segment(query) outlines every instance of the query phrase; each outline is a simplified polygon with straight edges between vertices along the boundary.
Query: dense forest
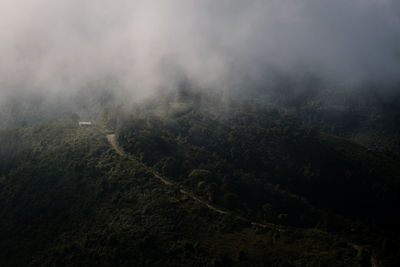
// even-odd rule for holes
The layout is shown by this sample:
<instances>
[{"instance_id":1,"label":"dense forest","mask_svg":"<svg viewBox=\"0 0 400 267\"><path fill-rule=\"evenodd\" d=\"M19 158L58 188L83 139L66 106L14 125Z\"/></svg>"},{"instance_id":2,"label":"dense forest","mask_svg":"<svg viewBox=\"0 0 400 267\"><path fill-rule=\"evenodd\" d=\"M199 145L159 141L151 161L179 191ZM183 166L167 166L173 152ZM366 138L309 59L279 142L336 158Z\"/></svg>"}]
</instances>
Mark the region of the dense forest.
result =
<instances>
[{"instance_id":1,"label":"dense forest","mask_svg":"<svg viewBox=\"0 0 400 267\"><path fill-rule=\"evenodd\" d=\"M283 109L306 124L312 125L322 130L351 140L356 143L376 149L387 150L400 154L400 102L399 85L392 86L378 85L366 85L361 89L348 89L348 91L339 90L335 88L325 88L322 83L310 82L317 78L304 78L303 85L303 89L299 89L294 86L279 86L271 92L269 103Z\"/></svg>"},{"instance_id":2,"label":"dense forest","mask_svg":"<svg viewBox=\"0 0 400 267\"><path fill-rule=\"evenodd\" d=\"M400 0L249 0L167 0L80 0L13 0L0 3L0 267L41 266L114 266L307 267L400 267Z\"/></svg>"},{"instance_id":3,"label":"dense forest","mask_svg":"<svg viewBox=\"0 0 400 267\"><path fill-rule=\"evenodd\" d=\"M56 266L60 265L137 266L369 266L397 266L399 262L400 235L397 226L400 220L397 210L400 192L400 160L396 153L364 146L304 122L289 112L255 101L237 101L211 94L183 90L169 93L140 105L126 106L106 105L103 112L94 120L92 127L79 127L73 120L59 120L0 131L0 261L2 266ZM126 152L120 156L107 141L106 134L115 133L120 147Z\"/></svg>"}]
</instances>

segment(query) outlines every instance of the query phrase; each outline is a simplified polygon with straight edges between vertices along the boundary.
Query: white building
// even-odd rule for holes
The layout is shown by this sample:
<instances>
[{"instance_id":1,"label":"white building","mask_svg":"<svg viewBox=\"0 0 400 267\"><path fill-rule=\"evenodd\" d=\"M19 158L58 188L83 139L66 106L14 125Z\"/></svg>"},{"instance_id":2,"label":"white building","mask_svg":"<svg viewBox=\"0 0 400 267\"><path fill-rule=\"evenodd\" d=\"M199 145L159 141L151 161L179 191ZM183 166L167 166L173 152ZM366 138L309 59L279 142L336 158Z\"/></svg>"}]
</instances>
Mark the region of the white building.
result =
<instances>
[{"instance_id":1,"label":"white building","mask_svg":"<svg viewBox=\"0 0 400 267\"><path fill-rule=\"evenodd\" d=\"M87 127L92 125L92 122L79 122L79 126L83 127Z\"/></svg>"}]
</instances>

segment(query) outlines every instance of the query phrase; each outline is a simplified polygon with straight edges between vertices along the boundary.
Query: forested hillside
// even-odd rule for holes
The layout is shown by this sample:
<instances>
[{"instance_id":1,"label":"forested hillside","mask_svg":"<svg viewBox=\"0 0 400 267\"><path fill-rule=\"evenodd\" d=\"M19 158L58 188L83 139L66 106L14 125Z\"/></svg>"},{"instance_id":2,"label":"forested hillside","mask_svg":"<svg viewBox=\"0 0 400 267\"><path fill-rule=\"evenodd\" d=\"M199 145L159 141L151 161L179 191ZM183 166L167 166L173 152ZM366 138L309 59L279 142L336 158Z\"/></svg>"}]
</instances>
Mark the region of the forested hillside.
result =
<instances>
[{"instance_id":1,"label":"forested hillside","mask_svg":"<svg viewBox=\"0 0 400 267\"><path fill-rule=\"evenodd\" d=\"M254 103L225 101L215 97L188 92L179 92L131 109L108 107L90 128L81 128L71 121L58 121L0 131L0 262L2 266L52 266L56 265L145 266L370 266L372 259L383 266L395 266L398 262L399 234L396 228L399 218L396 212L399 193L399 161L396 156L372 150L314 129L279 111ZM117 133L119 143L126 155L118 155L107 141L106 134ZM167 185L154 175L159 175L172 183Z\"/></svg>"},{"instance_id":2,"label":"forested hillside","mask_svg":"<svg viewBox=\"0 0 400 267\"><path fill-rule=\"evenodd\" d=\"M0 267L41 266L175 266L250 267L254 266L341 267L400 267L400 1L388 0L266 0L197 0L80 0L22 0L0 1Z\"/></svg>"},{"instance_id":3,"label":"forested hillside","mask_svg":"<svg viewBox=\"0 0 400 267\"><path fill-rule=\"evenodd\" d=\"M183 184L200 190L209 198L221 204L225 202L233 208L246 209L244 201L249 203L248 207L260 207L268 202L263 187L278 184L282 190L299 195L318 206L344 214L375 217L379 214L393 218L398 201L400 165L397 157L354 144L344 139L320 132L275 109L271 109L257 104L241 103L231 103L229 108L220 103L210 103L209 99L200 100L200 96L180 96L180 100L170 103L156 103L140 109L120 122L119 140L125 149L167 176Z\"/></svg>"},{"instance_id":4,"label":"forested hillside","mask_svg":"<svg viewBox=\"0 0 400 267\"><path fill-rule=\"evenodd\" d=\"M0 232L0 261L2 266L38 266L71 265L125 266L140 265L148 266L205 265L218 266L241 265L272 265L281 266L310 264L336 265L343 262L353 265L363 259L343 238L316 230L296 229L281 231L253 226L233 215L222 215L178 192L176 187L167 187L155 178L149 169L131 157L117 155L107 143L104 132L97 128L80 128L69 122L60 121L51 123L1 132L1 157L9 161L1 160L0 205L1 209Z\"/></svg>"},{"instance_id":5,"label":"forested hillside","mask_svg":"<svg viewBox=\"0 0 400 267\"><path fill-rule=\"evenodd\" d=\"M290 79L282 79L274 90L266 90L268 95L263 98L266 102L285 110L293 116L306 123L322 130L351 140L356 143L376 149L381 150L390 150L400 155L400 88L399 84L392 86L386 86L383 84L367 84L358 90L350 88L346 91L331 87L315 77L303 77L303 81L294 81Z\"/></svg>"},{"instance_id":6,"label":"forested hillside","mask_svg":"<svg viewBox=\"0 0 400 267\"><path fill-rule=\"evenodd\" d=\"M374 244L379 249L383 243L398 242L397 236L391 240L391 233L398 232L399 175L400 171L399 158L390 152L382 152L349 142L345 139L321 132L279 111L256 103L223 101L218 98L185 92L181 92L172 99L165 98L137 109L119 121L119 141L127 151L168 177L212 203L260 221L266 221L293 226L312 227L317 226L328 231L351 232L364 242ZM373 236L372 234L383 229L388 232ZM364 231L372 231L370 235L366 235ZM357 229L353 229L353 222Z\"/></svg>"}]
</instances>

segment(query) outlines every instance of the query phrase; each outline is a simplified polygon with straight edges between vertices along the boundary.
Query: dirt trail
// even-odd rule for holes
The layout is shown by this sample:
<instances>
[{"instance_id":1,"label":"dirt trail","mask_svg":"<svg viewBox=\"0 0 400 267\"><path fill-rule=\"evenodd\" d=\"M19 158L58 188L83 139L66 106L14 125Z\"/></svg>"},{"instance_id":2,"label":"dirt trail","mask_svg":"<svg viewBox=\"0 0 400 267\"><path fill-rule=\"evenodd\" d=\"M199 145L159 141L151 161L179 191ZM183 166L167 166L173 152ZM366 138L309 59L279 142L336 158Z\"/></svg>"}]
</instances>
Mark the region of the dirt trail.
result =
<instances>
[{"instance_id":1,"label":"dirt trail","mask_svg":"<svg viewBox=\"0 0 400 267\"><path fill-rule=\"evenodd\" d=\"M122 156L123 155L125 155L124 151L118 146L116 139L116 135L114 134L110 134L106 136L108 141L117 153Z\"/></svg>"},{"instance_id":2,"label":"dirt trail","mask_svg":"<svg viewBox=\"0 0 400 267\"><path fill-rule=\"evenodd\" d=\"M180 189L180 191L181 193L186 195L190 197L196 201L206 206L210 209L218 213L226 215L227 214L231 214L227 211L225 211L218 208L204 201L190 193L183 189Z\"/></svg>"},{"instance_id":3,"label":"dirt trail","mask_svg":"<svg viewBox=\"0 0 400 267\"><path fill-rule=\"evenodd\" d=\"M209 209L223 215L227 215L231 214L231 212L223 210L212 205L196 196L192 193L191 193L181 188L180 187L179 192L191 198L195 201L204 205ZM256 222L250 220L246 218L238 216L235 216L236 218L249 223L254 226L262 228L266 228L278 231L284 231L284 227L273 224L263 224ZM119 155L125 155L124 151L118 145L116 141L116 135L114 134L107 135L107 139L110 144ZM150 169L155 178L159 180L164 184L170 186L174 185L179 187L178 185L171 181L161 176L154 171Z\"/></svg>"},{"instance_id":4,"label":"dirt trail","mask_svg":"<svg viewBox=\"0 0 400 267\"><path fill-rule=\"evenodd\" d=\"M183 189L180 189L179 192L183 194L188 196L194 200L206 206L210 209L216 211L217 213L224 214L229 214L229 212L225 211L222 210L213 206L197 197L187 191ZM163 183L166 185L174 185L174 183L164 178L158 174L154 172L153 173L154 177L158 179Z\"/></svg>"},{"instance_id":5,"label":"dirt trail","mask_svg":"<svg viewBox=\"0 0 400 267\"><path fill-rule=\"evenodd\" d=\"M195 201L207 207L207 208L216 212L223 215L231 215L233 214L229 211L223 210L214 206L191 193L184 189L180 188L179 192L191 198ZM235 218L249 223L252 225L257 227L266 229L266 228L281 232L286 231L285 227L269 223L262 224L240 216L235 216ZM154 172L153 171L153 175L163 183L166 185L173 186L171 185L179 186L167 179L162 177L158 174Z\"/></svg>"},{"instance_id":6,"label":"dirt trail","mask_svg":"<svg viewBox=\"0 0 400 267\"><path fill-rule=\"evenodd\" d=\"M184 189L180 188L179 192L191 198L195 201L204 205L209 209L223 215L230 215L233 214L229 211L223 210L214 206L207 202L194 195L194 194L189 192ZM271 223L269 224L264 224L252 221L249 219L242 217L238 216L234 216L238 219L249 223L254 226L262 228L266 228L274 230L281 232L281 231L285 231L284 227L279 226ZM156 173L153 173L156 178L166 185L177 185L172 182L162 177Z\"/></svg>"},{"instance_id":7,"label":"dirt trail","mask_svg":"<svg viewBox=\"0 0 400 267\"><path fill-rule=\"evenodd\" d=\"M234 216L238 219L249 223L253 226L266 229L271 229L280 232L284 232L290 229L282 225L278 225L271 223L259 223L243 217L239 216ZM204 205L209 209L223 215L232 215L232 213L228 211L223 210L212 205L196 196L192 193L180 188L179 192L191 198L195 201ZM126 154L125 153L122 148L119 147L117 143L115 134L107 134L107 139L110 144L117 153L122 156ZM179 187L180 186L173 182L161 176L156 172L150 169L146 166L154 176L164 184L168 186L175 186ZM372 267L378 267L376 259L372 255L370 261ZM362 249L362 247L353 243L349 243L353 248L358 251Z\"/></svg>"},{"instance_id":8,"label":"dirt trail","mask_svg":"<svg viewBox=\"0 0 400 267\"><path fill-rule=\"evenodd\" d=\"M160 180L160 181L166 185L172 185L172 182L171 182L157 174L158 173L153 173L154 177L155 177Z\"/></svg>"}]
</instances>

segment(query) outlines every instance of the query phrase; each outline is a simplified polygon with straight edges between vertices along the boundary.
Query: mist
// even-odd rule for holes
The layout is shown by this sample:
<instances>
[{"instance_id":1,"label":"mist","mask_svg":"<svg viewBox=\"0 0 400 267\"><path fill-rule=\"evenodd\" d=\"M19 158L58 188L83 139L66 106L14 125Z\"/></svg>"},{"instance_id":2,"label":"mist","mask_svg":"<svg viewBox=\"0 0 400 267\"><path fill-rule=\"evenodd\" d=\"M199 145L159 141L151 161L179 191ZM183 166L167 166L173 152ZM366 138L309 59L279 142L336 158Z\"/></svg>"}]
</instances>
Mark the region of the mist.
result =
<instances>
[{"instance_id":1,"label":"mist","mask_svg":"<svg viewBox=\"0 0 400 267\"><path fill-rule=\"evenodd\" d=\"M168 1L88 0L76 1L22 0L0 2L0 104L10 100L38 96L41 102L56 105L60 99L68 99L72 106L83 95L82 91L88 88L91 93L107 89L136 101L152 95L161 90L175 89L183 80L205 90L234 90L245 91L254 86L267 91L280 74L297 77L312 75L339 90L350 90L370 84L377 84L379 89L392 88L400 81L400 5L398 1L384 0L288 0L250 1L226 0L216 1L172 0Z\"/></svg>"}]
</instances>

